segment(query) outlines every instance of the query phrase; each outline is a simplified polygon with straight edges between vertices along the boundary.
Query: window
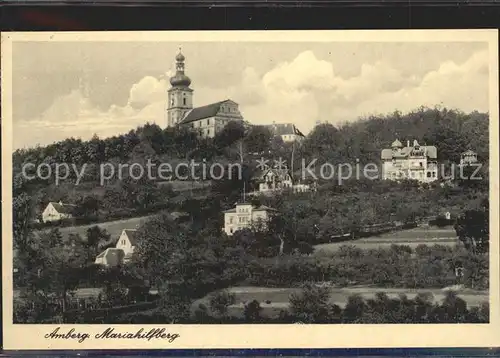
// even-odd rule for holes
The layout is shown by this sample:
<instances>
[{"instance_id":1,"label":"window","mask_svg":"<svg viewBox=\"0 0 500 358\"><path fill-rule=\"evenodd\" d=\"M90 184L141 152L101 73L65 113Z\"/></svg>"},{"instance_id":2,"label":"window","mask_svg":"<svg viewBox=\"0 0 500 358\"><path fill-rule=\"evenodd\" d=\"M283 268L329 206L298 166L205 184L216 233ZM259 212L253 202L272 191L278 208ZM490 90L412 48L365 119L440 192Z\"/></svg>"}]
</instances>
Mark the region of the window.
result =
<instances>
[{"instance_id":1,"label":"window","mask_svg":"<svg viewBox=\"0 0 500 358\"><path fill-rule=\"evenodd\" d=\"M210 136L210 129L207 129L207 135Z\"/></svg>"},{"instance_id":2,"label":"window","mask_svg":"<svg viewBox=\"0 0 500 358\"><path fill-rule=\"evenodd\" d=\"M423 163L421 162L419 162L420 167L423 167Z\"/></svg>"},{"instance_id":3,"label":"window","mask_svg":"<svg viewBox=\"0 0 500 358\"><path fill-rule=\"evenodd\" d=\"M432 174L431 172L427 172L427 177L430 178Z\"/></svg>"},{"instance_id":4,"label":"window","mask_svg":"<svg viewBox=\"0 0 500 358\"><path fill-rule=\"evenodd\" d=\"M207 119L207 125L211 124L210 123L210 119Z\"/></svg>"},{"instance_id":5,"label":"window","mask_svg":"<svg viewBox=\"0 0 500 358\"><path fill-rule=\"evenodd\" d=\"M184 96L183 101L183 105L186 105L186 99Z\"/></svg>"}]
</instances>

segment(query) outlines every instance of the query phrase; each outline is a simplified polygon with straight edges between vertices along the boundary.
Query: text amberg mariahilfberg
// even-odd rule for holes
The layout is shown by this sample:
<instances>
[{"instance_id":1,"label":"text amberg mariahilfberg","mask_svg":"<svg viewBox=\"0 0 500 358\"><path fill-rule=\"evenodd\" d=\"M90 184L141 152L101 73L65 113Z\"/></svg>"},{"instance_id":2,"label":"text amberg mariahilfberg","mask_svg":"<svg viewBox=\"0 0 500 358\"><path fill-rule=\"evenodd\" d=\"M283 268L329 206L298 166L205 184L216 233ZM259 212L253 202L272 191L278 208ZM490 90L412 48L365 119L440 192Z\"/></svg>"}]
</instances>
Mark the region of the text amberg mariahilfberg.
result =
<instances>
[{"instance_id":1,"label":"text amberg mariahilfberg","mask_svg":"<svg viewBox=\"0 0 500 358\"><path fill-rule=\"evenodd\" d=\"M163 339L171 343L180 336L178 333L167 333L165 328L153 328L146 332L142 328L135 332L115 332L115 329L109 327L101 333L97 333L94 337L97 339L143 339L149 341L153 339ZM57 327L53 332L44 335L45 339L75 339L80 343L91 337L89 333L82 332L78 332L72 327L67 333L59 333L60 327Z\"/></svg>"}]
</instances>

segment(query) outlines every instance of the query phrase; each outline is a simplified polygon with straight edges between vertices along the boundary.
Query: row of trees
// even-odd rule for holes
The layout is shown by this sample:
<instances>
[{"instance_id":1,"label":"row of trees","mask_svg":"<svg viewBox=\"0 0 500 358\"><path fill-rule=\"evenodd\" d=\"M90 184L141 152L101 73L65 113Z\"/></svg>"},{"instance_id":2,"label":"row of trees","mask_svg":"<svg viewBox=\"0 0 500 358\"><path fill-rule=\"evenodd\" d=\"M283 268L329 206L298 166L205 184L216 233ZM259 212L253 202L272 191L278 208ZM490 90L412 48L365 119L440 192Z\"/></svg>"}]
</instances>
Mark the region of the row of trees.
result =
<instances>
[{"instance_id":1,"label":"row of trees","mask_svg":"<svg viewBox=\"0 0 500 358\"><path fill-rule=\"evenodd\" d=\"M440 288L457 284L476 289L488 289L489 283L488 256L484 254L476 254L462 248L437 245L419 245L414 249L404 245L397 245L387 248L364 250L345 244L333 253L323 253L308 257L294 255L284 257L280 260L272 259L251 260L246 270L246 283L254 286L277 287L296 287L301 285L304 281L327 282L340 286L359 285L374 285L378 287L417 288Z\"/></svg>"},{"instance_id":2,"label":"row of trees","mask_svg":"<svg viewBox=\"0 0 500 358\"><path fill-rule=\"evenodd\" d=\"M489 306L486 301L479 306L468 307L466 302L451 291L447 291L442 302L436 302L432 293L419 293L412 300L403 294L396 298L390 298L387 294L382 292L376 293L374 298L364 298L360 295L356 294L349 296L346 305L342 307L331 302L329 289L306 283L299 292L290 295L288 309L281 309L277 315L263 308L259 301L255 300L245 303L243 309L238 309L236 313L229 310L230 306L235 304L237 300L234 294L223 290L209 296L208 305L200 303L190 315L187 311L183 317L176 316L177 322L182 323L212 324L217 323L285 323L329 324L334 323L354 324L365 323L363 324L428 323L489 323ZM113 323L131 322L137 324L168 322L173 316L161 310L155 310L147 314L131 315L127 314L114 318Z\"/></svg>"},{"instance_id":3,"label":"row of trees","mask_svg":"<svg viewBox=\"0 0 500 358\"><path fill-rule=\"evenodd\" d=\"M467 113L445 108L427 108L423 107L405 114L398 112L382 116L373 116L336 127L330 124L320 124L308 135L301 151L301 157L320 158L336 163L353 162L358 158L362 163L378 161L381 149L389 146L396 137L403 141L417 139L421 144L436 145L440 161L458 162L461 153L467 149L475 150L483 161L488 159L488 114L475 112ZM232 124L212 139L199 138L196 133L183 128L167 128L163 130L157 125L149 123L125 134L104 139L95 136L87 141L72 138L43 147L17 150L14 154L14 165L18 170L24 162L39 163L73 163L77 164L110 162L115 159L124 160L147 156L152 157L166 155L171 159L193 157L201 152L205 155L214 156L227 155L242 148L244 153L263 153L271 151L281 151L283 142L273 142L271 133L266 127ZM231 148L237 141L238 145ZM212 158L204 156L207 160Z\"/></svg>"},{"instance_id":4,"label":"row of trees","mask_svg":"<svg viewBox=\"0 0 500 358\"><path fill-rule=\"evenodd\" d=\"M437 145L440 162L457 162L461 152L468 148L476 150L486 169L488 160L488 114L474 113L467 114L452 110L422 108L404 115L397 112L386 116L372 117L336 127L330 124L323 124L316 126L301 145L288 145L273 137L266 126L253 126L232 122L213 139L201 138L194 133L180 128L168 128L164 130L153 124L147 124L126 134L105 139L95 137L88 141L71 138L48 146L19 150L13 153L14 181L24 181L23 191L30 197L37 213L41 212L49 201L62 201L77 204L78 216L92 219L88 221L104 220L148 213L164 209L174 194L168 185L159 187L155 182L147 178L135 180L125 172L121 181L116 175L105 183L104 189L99 184L99 164L106 163L113 165L140 163L144 166L149 159L156 164L163 162L173 165L193 159L200 161L205 159L208 166L214 162L225 164L237 162L244 166L243 179L216 180L211 191L230 206L240 197L242 190L250 191L255 188L255 180L258 176L254 154L270 158L283 157L294 169L301 168L303 158L307 164L314 159L318 159L316 167L325 162L334 163L379 163L380 150L390 145L396 135L400 140L417 138L423 143ZM409 182L393 190L394 183L389 183L357 178L339 183L334 180L319 180L319 197L330 198L339 194L366 192L405 192L409 186L414 195L418 190L417 184ZM58 163L76 164L78 168L86 165L84 179L76 186L76 174L71 170L71 175L59 185L55 185L53 176L47 180L23 178L21 171L22 166L27 163L37 164L48 163L53 167ZM439 207L435 202L424 200L420 203L412 198L401 208L375 208L367 210L362 206L351 212L364 212L362 219L367 222L379 220L377 212L398 215L404 219ZM347 220L346 224L338 225L333 212L327 216L323 213L314 223L318 226L321 219L335 227L348 226L357 220ZM488 170L483 173L483 179L468 191L486 193L488 189ZM465 198L465 195L437 190L441 200L451 196ZM295 173L296 178L307 182L310 178L300 178L300 174ZM321 231L328 235L332 230L325 227ZM352 197L345 197L351 204L357 200ZM399 198L382 202L396 203ZM363 205L364 199L358 201Z\"/></svg>"}]
</instances>

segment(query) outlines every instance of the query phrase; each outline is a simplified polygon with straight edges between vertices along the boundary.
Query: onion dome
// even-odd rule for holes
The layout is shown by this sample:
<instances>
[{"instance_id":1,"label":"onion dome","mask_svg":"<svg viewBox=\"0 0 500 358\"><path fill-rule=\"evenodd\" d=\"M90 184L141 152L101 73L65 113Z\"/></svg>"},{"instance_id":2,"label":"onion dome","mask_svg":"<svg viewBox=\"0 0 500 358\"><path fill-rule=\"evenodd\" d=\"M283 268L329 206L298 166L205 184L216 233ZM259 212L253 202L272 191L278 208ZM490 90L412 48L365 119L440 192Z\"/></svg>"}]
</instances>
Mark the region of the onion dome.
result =
<instances>
[{"instance_id":1,"label":"onion dome","mask_svg":"<svg viewBox=\"0 0 500 358\"><path fill-rule=\"evenodd\" d=\"M191 83L191 79L183 73L176 73L176 75L170 78L170 82L172 86L179 87L189 87Z\"/></svg>"},{"instance_id":2,"label":"onion dome","mask_svg":"<svg viewBox=\"0 0 500 358\"><path fill-rule=\"evenodd\" d=\"M394 148L401 148L403 146L401 142L397 139L392 143L391 147Z\"/></svg>"},{"instance_id":3,"label":"onion dome","mask_svg":"<svg viewBox=\"0 0 500 358\"><path fill-rule=\"evenodd\" d=\"M181 62L185 61L185 56L180 52L176 55L175 59L177 62Z\"/></svg>"},{"instance_id":4,"label":"onion dome","mask_svg":"<svg viewBox=\"0 0 500 358\"><path fill-rule=\"evenodd\" d=\"M185 56L179 51L175 58L176 62L176 74L172 77L170 78L170 82L172 86L177 87L189 87L191 83L191 79L187 76L184 73L184 66Z\"/></svg>"}]
</instances>

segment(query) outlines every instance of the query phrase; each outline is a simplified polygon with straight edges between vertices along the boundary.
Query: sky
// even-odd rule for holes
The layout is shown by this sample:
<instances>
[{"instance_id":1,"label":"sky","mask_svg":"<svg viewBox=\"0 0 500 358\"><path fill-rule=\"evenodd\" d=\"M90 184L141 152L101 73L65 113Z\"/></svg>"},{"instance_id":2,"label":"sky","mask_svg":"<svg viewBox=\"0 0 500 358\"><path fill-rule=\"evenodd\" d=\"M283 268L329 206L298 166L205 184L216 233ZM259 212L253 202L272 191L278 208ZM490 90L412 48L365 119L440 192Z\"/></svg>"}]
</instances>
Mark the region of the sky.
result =
<instances>
[{"instance_id":1,"label":"sky","mask_svg":"<svg viewBox=\"0 0 500 358\"><path fill-rule=\"evenodd\" d=\"M191 42L185 43L163 42L25 42L13 43L12 79L14 148L44 145L70 137L89 139L95 134L102 138L123 133L147 122L166 127L165 110L169 78L174 72L176 55L180 46L186 58L186 74L191 78L195 107L226 99L237 102L244 119L254 124L293 123L306 134L320 121L339 125L364 116L391 113L397 110L405 112L424 106L440 105L465 111L488 111L489 56L486 42L234 42Z\"/></svg>"}]
</instances>

